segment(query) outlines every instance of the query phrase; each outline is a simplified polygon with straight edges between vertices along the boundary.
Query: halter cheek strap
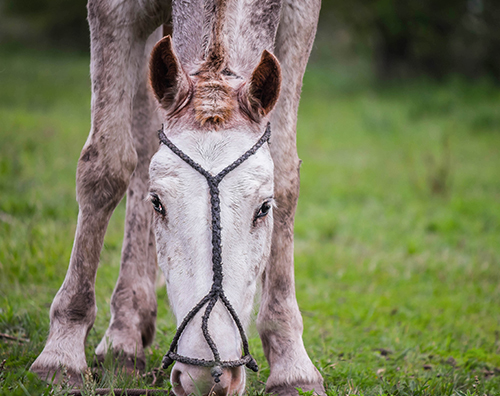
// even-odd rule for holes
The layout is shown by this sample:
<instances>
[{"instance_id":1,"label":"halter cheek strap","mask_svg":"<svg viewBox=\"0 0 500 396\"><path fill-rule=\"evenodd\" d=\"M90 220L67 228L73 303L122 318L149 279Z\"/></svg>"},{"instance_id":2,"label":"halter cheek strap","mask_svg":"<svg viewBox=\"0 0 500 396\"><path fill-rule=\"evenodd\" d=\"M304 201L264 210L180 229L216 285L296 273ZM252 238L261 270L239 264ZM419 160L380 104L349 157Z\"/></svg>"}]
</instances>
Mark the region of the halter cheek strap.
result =
<instances>
[{"instance_id":1,"label":"halter cheek strap","mask_svg":"<svg viewBox=\"0 0 500 396\"><path fill-rule=\"evenodd\" d=\"M163 130L159 130L159 140L168 147L179 157L206 178L209 188L210 194L212 226L212 257L213 283L209 292L186 316L178 328L168 351L162 361L162 366L165 370L175 361L191 365L212 367L211 374L216 383L220 382L220 377L223 373L222 368L236 367L244 365L253 371L258 372L258 365L250 353L247 339L239 317L227 298L222 287L223 274L222 270L221 215L219 192L219 184L225 176L254 154L265 142L269 142L271 132L270 123L268 122L265 132L256 144L239 158L214 176L209 173L172 143L165 135ZM243 354L239 360L221 361L217 347L208 330L208 321L213 308L218 300L225 306L237 327L241 336L243 347ZM213 354L213 360L209 360L186 357L178 354L177 349L179 339L188 324L206 304L206 308L202 318L202 333Z\"/></svg>"}]
</instances>

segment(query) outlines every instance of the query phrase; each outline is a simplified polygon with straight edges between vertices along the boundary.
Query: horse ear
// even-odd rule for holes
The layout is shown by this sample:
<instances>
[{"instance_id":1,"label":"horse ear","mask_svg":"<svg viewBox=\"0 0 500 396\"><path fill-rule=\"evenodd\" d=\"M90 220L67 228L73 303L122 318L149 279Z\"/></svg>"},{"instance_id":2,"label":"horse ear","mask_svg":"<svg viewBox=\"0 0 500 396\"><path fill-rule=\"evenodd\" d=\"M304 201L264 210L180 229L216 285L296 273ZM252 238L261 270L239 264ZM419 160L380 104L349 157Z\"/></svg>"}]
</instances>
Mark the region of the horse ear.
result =
<instances>
[{"instance_id":1,"label":"horse ear","mask_svg":"<svg viewBox=\"0 0 500 396\"><path fill-rule=\"evenodd\" d=\"M153 49L149 65L150 73L150 83L154 93L162 108L168 111L174 111L178 106L182 104L189 95L191 90L191 80L184 71L178 60L173 48L172 41L170 36L166 36L157 43Z\"/></svg>"},{"instance_id":2,"label":"horse ear","mask_svg":"<svg viewBox=\"0 0 500 396\"><path fill-rule=\"evenodd\" d=\"M268 114L274 107L278 99L281 85L281 70L280 65L276 57L265 49L258 65L253 71L250 82L247 89L247 94L248 104L254 118L262 117Z\"/></svg>"}]
</instances>

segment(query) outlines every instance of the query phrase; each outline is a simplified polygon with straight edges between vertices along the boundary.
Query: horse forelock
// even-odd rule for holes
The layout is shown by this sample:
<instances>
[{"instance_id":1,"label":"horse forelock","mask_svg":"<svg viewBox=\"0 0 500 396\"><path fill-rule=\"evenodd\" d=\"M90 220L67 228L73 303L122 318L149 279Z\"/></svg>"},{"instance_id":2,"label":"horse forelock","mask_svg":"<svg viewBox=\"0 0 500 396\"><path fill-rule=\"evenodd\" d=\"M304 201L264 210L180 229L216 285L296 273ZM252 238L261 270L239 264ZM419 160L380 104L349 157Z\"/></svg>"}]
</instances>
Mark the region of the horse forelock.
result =
<instances>
[{"instance_id":1,"label":"horse forelock","mask_svg":"<svg viewBox=\"0 0 500 396\"><path fill-rule=\"evenodd\" d=\"M202 126L206 124L216 128L225 124L231 117L237 105L233 89L225 80L221 75L217 75L213 73L208 73L205 75L201 75L195 85L193 103L196 119Z\"/></svg>"},{"instance_id":2,"label":"horse forelock","mask_svg":"<svg viewBox=\"0 0 500 396\"><path fill-rule=\"evenodd\" d=\"M235 105L234 95L232 93L232 88L227 82L221 73L227 64L227 41L223 30L229 0L204 0L204 32L203 43L204 53L202 57L203 61L196 78L195 87L193 97L193 103L196 120L202 125L208 124L213 127L217 128L227 122L233 113Z\"/></svg>"}]
</instances>

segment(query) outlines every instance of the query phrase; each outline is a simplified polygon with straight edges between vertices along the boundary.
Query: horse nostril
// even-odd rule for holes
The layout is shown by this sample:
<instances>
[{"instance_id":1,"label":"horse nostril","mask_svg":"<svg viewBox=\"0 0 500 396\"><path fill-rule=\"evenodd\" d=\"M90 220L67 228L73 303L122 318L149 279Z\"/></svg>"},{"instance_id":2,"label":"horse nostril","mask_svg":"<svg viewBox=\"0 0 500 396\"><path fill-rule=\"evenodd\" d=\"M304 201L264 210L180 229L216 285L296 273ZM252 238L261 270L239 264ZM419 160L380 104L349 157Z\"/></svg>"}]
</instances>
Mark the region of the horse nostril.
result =
<instances>
[{"instance_id":1,"label":"horse nostril","mask_svg":"<svg viewBox=\"0 0 500 396\"><path fill-rule=\"evenodd\" d=\"M214 383L210 373L210 368L201 367L188 365L177 362L172 369L171 380L173 386L173 390L176 396L201 395L205 395L212 394L212 388L214 387Z\"/></svg>"},{"instance_id":2,"label":"horse nostril","mask_svg":"<svg viewBox=\"0 0 500 396\"><path fill-rule=\"evenodd\" d=\"M173 387L173 391L176 396L186 396L186 394L181 384L181 372L178 370L174 368L171 373L171 382Z\"/></svg>"}]
</instances>

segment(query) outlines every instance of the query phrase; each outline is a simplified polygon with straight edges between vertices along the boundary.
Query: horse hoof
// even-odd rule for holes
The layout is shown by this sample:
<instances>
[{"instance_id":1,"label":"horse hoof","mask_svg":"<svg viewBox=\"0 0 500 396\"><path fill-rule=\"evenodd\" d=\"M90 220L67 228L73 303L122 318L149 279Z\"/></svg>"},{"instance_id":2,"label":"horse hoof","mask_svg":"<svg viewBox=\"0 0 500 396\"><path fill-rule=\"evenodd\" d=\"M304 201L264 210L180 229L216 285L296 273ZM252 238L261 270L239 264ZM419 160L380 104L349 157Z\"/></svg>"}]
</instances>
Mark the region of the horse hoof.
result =
<instances>
[{"instance_id":1,"label":"horse hoof","mask_svg":"<svg viewBox=\"0 0 500 396\"><path fill-rule=\"evenodd\" d=\"M121 371L127 374L132 376L137 375L145 371L146 365L145 358L137 357L136 356L124 355L121 351L112 354L111 360L115 361L115 366L117 371ZM94 361L94 367L98 367L103 371L103 363L107 360L105 356L101 355L96 355Z\"/></svg>"},{"instance_id":2,"label":"horse hoof","mask_svg":"<svg viewBox=\"0 0 500 396\"><path fill-rule=\"evenodd\" d=\"M83 386L82 374L79 372L73 370L69 370L63 367L53 368L55 367L41 367L33 365L30 369L30 371L37 375L40 379L49 383L56 384L67 384L69 387L80 388Z\"/></svg>"},{"instance_id":3,"label":"horse hoof","mask_svg":"<svg viewBox=\"0 0 500 396\"><path fill-rule=\"evenodd\" d=\"M314 391L313 395L322 396L326 396L324 387L322 383L311 384L305 383L300 383L292 385L277 385L266 389L266 393L278 396L299 396L298 388L300 388L303 392L307 392Z\"/></svg>"}]
</instances>

